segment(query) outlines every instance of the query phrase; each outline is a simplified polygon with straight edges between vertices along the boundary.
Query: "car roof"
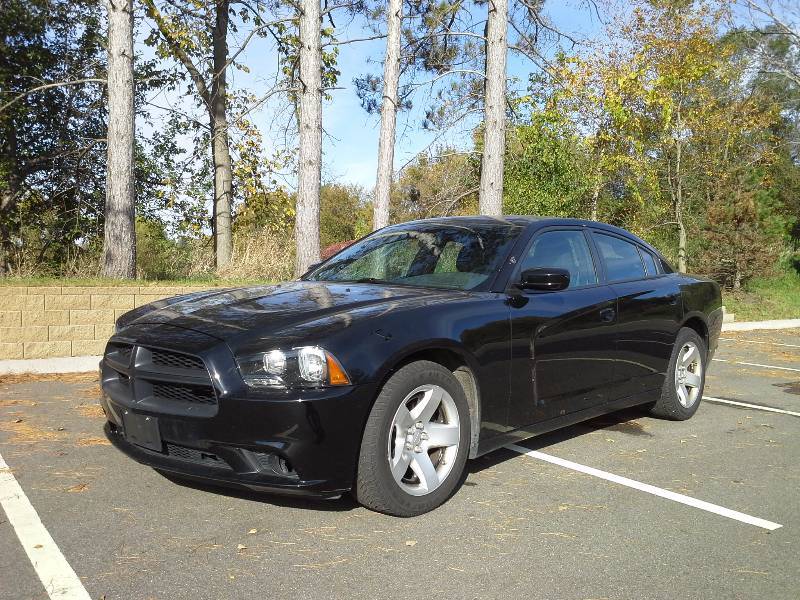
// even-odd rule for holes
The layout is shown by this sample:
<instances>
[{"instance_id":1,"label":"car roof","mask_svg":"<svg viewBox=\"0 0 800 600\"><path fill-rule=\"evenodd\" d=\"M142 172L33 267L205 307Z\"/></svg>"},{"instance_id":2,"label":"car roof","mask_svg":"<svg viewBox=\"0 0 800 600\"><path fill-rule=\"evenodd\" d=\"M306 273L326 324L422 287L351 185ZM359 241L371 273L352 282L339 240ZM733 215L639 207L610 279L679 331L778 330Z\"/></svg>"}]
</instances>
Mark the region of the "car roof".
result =
<instances>
[{"instance_id":1,"label":"car roof","mask_svg":"<svg viewBox=\"0 0 800 600\"><path fill-rule=\"evenodd\" d=\"M653 251L662 258L664 257L656 248L629 231L619 227L605 223L583 219L532 215L504 215L500 216L472 215L470 216L447 216L422 219L397 224L397 225L416 224L426 223L431 224L471 226L501 224L525 227L536 225L536 229L551 226L589 226L612 233L620 234L633 239Z\"/></svg>"}]
</instances>

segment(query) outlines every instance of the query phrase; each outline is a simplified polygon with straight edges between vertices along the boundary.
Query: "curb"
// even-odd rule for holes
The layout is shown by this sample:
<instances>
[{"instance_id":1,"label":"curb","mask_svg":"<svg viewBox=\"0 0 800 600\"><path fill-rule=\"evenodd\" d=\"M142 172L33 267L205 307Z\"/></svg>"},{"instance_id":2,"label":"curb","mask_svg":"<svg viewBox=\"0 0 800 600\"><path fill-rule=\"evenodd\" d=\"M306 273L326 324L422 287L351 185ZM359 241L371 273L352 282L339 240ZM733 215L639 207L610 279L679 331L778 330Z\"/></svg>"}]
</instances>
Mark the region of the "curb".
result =
<instances>
[{"instance_id":1,"label":"curb","mask_svg":"<svg viewBox=\"0 0 800 600\"><path fill-rule=\"evenodd\" d=\"M96 372L102 356L81 356L77 357L61 357L40 359L14 360L0 360L0 375L13 374L42 373L65 373Z\"/></svg>"},{"instance_id":2,"label":"curb","mask_svg":"<svg viewBox=\"0 0 800 600\"><path fill-rule=\"evenodd\" d=\"M800 328L800 319L784 319L782 320L773 320L749 322L739 322L723 323L722 327L722 331L750 331L762 329L766 330L773 329Z\"/></svg>"}]
</instances>

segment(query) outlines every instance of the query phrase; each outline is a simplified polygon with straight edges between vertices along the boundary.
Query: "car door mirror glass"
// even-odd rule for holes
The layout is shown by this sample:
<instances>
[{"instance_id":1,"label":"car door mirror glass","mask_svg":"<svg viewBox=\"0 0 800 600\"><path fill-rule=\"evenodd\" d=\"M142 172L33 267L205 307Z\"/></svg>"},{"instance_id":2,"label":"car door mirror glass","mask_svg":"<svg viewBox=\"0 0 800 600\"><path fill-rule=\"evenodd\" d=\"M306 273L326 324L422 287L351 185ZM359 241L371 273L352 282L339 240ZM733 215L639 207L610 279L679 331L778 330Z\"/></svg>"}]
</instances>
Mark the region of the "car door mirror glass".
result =
<instances>
[{"instance_id":1,"label":"car door mirror glass","mask_svg":"<svg viewBox=\"0 0 800 600\"><path fill-rule=\"evenodd\" d=\"M520 278L519 287L526 290L551 291L558 291L563 290L569 287L570 279L570 274L568 270L559 268L533 268L524 270L521 274Z\"/></svg>"}]
</instances>

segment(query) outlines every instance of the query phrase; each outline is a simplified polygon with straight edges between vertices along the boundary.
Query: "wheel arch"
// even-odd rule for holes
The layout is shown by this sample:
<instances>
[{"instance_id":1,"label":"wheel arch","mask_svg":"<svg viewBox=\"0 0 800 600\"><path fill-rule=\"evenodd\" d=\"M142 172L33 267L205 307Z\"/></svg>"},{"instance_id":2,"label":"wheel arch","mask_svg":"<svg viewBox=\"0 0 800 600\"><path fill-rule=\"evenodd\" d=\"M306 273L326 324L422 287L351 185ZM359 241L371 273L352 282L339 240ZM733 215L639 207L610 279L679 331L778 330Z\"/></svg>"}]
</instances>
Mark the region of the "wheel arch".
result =
<instances>
[{"instance_id":1,"label":"wheel arch","mask_svg":"<svg viewBox=\"0 0 800 600\"><path fill-rule=\"evenodd\" d=\"M480 387L476 373L476 365L467 351L452 342L442 341L420 347L408 348L403 352L396 355L389 360L382 370L382 375L379 379L378 391L380 390L388 378L395 372L407 364L421 360L425 360L439 364L451 371L460 384L465 394L469 408L470 428L470 443L469 458L476 458L478 450L481 416L481 398Z\"/></svg>"},{"instance_id":2,"label":"wheel arch","mask_svg":"<svg viewBox=\"0 0 800 600\"><path fill-rule=\"evenodd\" d=\"M704 343L708 353L709 349L709 331L708 326L704 318L697 313L686 316L682 324L682 327L688 328L693 330L700 336Z\"/></svg>"}]
</instances>

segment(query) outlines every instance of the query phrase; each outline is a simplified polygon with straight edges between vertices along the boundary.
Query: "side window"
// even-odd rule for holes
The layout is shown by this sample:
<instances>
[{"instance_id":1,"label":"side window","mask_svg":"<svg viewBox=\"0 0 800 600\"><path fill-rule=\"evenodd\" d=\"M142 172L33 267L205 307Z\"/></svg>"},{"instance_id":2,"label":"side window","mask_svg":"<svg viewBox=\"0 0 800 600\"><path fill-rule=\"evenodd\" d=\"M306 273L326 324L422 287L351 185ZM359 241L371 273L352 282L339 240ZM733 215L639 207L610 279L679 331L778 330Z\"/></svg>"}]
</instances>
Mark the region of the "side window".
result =
<instances>
[{"instance_id":1,"label":"side window","mask_svg":"<svg viewBox=\"0 0 800 600\"><path fill-rule=\"evenodd\" d=\"M642 248L639 248L640 253L645 265L648 277L653 277L659 274L655 258L650 252Z\"/></svg>"},{"instance_id":2,"label":"side window","mask_svg":"<svg viewBox=\"0 0 800 600\"><path fill-rule=\"evenodd\" d=\"M520 263L520 271L540 267L553 267L567 269L570 274L569 289L598 283L591 254L587 241L582 231L557 230L546 232L536 237L527 254Z\"/></svg>"},{"instance_id":3,"label":"side window","mask_svg":"<svg viewBox=\"0 0 800 600\"><path fill-rule=\"evenodd\" d=\"M635 279L645 278L645 270L636 245L619 238L603 234L595 233L595 240L605 265L608 282L614 282Z\"/></svg>"}]
</instances>

